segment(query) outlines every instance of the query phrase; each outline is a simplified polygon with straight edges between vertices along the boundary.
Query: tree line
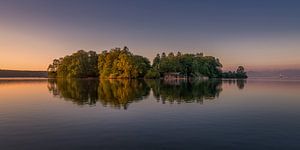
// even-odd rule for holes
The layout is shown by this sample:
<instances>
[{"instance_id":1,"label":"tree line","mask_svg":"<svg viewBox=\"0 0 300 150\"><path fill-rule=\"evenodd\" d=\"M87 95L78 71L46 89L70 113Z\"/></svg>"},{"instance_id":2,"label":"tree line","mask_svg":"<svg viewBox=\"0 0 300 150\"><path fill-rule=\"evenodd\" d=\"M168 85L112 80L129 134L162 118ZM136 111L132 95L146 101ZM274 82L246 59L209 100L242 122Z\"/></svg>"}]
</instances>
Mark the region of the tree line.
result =
<instances>
[{"instance_id":1,"label":"tree line","mask_svg":"<svg viewBox=\"0 0 300 150\"><path fill-rule=\"evenodd\" d=\"M205 77L212 78L248 78L244 68L240 65L236 71L222 72L222 65L218 59L212 56L204 56L203 53L189 54L190 53L183 54L179 51L176 55L172 52L168 54L164 53L156 55L151 64L147 58L142 56L132 54L127 47L122 48L115 48L108 51L103 51L99 54L93 51L88 51L80 50L70 55L58 59L54 59L52 63L48 67L48 76L55 78L80 78L95 77L115 79L122 79L145 78L154 79L166 77L183 78Z\"/></svg>"},{"instance_id":2,"label":"tree line","mask_svg":"<svg viewBox=\"0 0 300 150\"><path fill-rule=\"evenodd\" d=\"M0 68L0 78L5 77L47 77L47 72L45 71L30 71L14 70L1 70Z\"/></svg>"}]
</instances>

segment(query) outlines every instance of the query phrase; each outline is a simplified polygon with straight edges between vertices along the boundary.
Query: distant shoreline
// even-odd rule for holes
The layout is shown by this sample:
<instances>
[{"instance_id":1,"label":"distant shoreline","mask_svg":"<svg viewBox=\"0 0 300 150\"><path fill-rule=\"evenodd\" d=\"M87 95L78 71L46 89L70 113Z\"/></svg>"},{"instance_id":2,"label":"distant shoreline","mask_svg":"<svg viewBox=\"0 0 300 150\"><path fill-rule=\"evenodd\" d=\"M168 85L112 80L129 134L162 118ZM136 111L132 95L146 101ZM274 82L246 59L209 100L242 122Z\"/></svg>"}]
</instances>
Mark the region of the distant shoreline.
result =
<instances>
[{"instance_id":1,"label":"distant shoreline","mask_svg":"<svg viewBox=\"0 0 300 150\"><path fill-rule=\"evenodd\" d=\"M20 78L18 77L27 78L32 78L30 77L39 78L47 78L48 76L47 71L33 71L17 70L0 70L0 78Z\"/></svg>"},{"instance_id":2,"label":"distant shoreline","mask_svg":"<svg viewBox=\"0 0 300 150\"><path fill-rule=\"evenodd\" d=\"M23 70L11 70L7 69L3 70L0 69L0 78L40 78L48 78L48 74L47 71L41 71ZM285 75L286 77L291 78L300 78L300 70L294 69L295 70L289 69L291 70L286 70L268 71L248 71L248 74L249 78L279 78L279 74L281 73Z\"/></svg>"}]
</instances>

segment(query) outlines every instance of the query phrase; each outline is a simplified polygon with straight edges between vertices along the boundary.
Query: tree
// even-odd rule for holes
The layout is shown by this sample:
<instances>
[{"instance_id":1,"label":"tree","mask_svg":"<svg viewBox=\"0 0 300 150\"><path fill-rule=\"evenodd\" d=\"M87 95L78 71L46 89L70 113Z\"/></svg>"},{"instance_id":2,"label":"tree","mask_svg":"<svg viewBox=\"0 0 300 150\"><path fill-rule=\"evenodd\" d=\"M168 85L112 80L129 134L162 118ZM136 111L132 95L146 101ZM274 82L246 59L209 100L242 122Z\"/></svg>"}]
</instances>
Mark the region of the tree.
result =
<instances>
[{"instance_id":1,"label":"tree","mask_svg":"<svg viewBox=\"0 0 300 150\"><path fill-rule=\"evenodd\" d=\"M55 78L57 76L57 72L59 64L60 64L60 60L58 59L54 59L52 64L49 64L48 69L47 67L48 77Z\"/></svg>"},{"instance_id":2,"label":"tree","mask_svg":"<svg viewBox=\"0 0 300 150\"><path fill-rule=\"evenodd\" d=\"M222 74L222 78L234 78L243 79L248 78L246 71L245 73L245 68L243 66L239 66L236 71L237 72L233 71L235 72L230 71L228 72L223 72Z\"/></svg>"},{"instance_id":3,"label":"tree","mask_svg":"<svg viewBox=\"0 0 300 150\"><path fill-rule=\"evenodd\" d=\"M93 51L89 51L88 54L88 60L87 64L88 62L87 66L88 64L87 76L91 77L95 77L99 76L98 65L98 57L97 53Z\"/></svg>"},{"instance_id":4,"label":"tree","mask_svg":"<svg viewBox=\"0 0 300 150\"><path fill-rule=\"evenodd\" d=\"M98 77L98 56L95 52L91 51L87 52L83 50L80 50L75 53L69 56L66 56L62 58L58 59L54 59L52 64L50 64L48 68L48 72L52 77L73 78L94 77Z\"/></svg>"},{"instance_id":5,"label":"tree","mask_svg":"<svg viewBox=\"0 0 300 150\"><path fill-rule=\"evenodd\" d=\"M245 70L243 66L240 66L238 67L236 72L239 73L244 73Z\"/></svg>"},{"instance_id":6,"label":"tree","mask_svg":"<svg viewBox=\"0 0 300 150\"><path fill-rule=\"evenodd\" d=\"M160 61L161 57L160 59L160 54L157 54L155 58L154 57L152 67L158 70L160 67L159 68Z\"/></svg>"},{"instance_id":7,"label":"tree","mask_svg":"<svg viewBox=\"0 0 300 150\"><path fill-rule=\"evenodd\" d=\"M144 77L147 72L150 68L150 62L147 58L137 55L133 55L126 46L122 49L118 48L112 49L108 52L104 52L100 54L99 55L98 63L99 73L101 78L124 78L128 79L135 78L140 78Z\"/></svg>"},{"instance_id":8,"label":"tree","mask_svg":"<svg viewBox=\"0 0 300 150\"><path fill-rule=\"evenodd\" d=\"M150 61L146 58L141 56L135 55L134 57L133 55L133 59L132 63L133 63L132 65L134 70L132 71L136 74L133 75L134 78L139 78L137 77L143 78L147 72L150 68L151 67L150 65Z\"/></svg>"},{"instance_id":9,"label":"tree","mask_svg":"<svg viewBox=\"0 0 300 150\"><path fill-rule=\"evenodd\" d=\"M248 77L243 66L239 66L237 69L236 73L236 77L239 78L247 78Z\"/></svg>"},{"instance_id":10,"label":"tree","mask_svg":"<svg viewBox=\"0 0 300 150\"><path fill-rule=\"evenodd\" d=\"M181 55L181 52L177 52L176 58L177 57L181 57L182 53Z\"/></svg>"},{"instance_id":11,"label":"tree","mask_svg":"<svg viewBox=\"0 0 300 150\"><path fill-rule=\"evenodd\" d=\"M152 68L149 70L148 70L145 76L146 79L159 79L160 77L160 73L156 70Z\"/></svg>"},{"instance_id":12,"label":"tree","mask_svg":"<svg viewBox=\"0 0 300 150\"><path fill-rule=\"evenodd\" d=\"M161 55L157 54L153 61L152 67L150 61L146 58L142 56L132 54L126 45L123 49L119 48L114 48L109 51L104 51L98 55L97 52L80 50L70 55L58 59L54 59L47 69L50 77L75 78L97 77L104 78L124 78L128 79L137 78L158 78L168 74L176 73L177 76L188 78L192 77L227 78L247 78L245 70L243 66L239 66L236 72L226 72L222 73L222 65L218 59L212 56L204 56L203 53L189 54L182 54L181 52L177 52L176 57L172 51L167 56L164 51Z\"/></svg>"},{"instance_id":13,"label":"tree","mask_svg":"<svg viewBox=\"0 0 300 150\"><path fill-rule=\"evenodd\" d=\"M221 69L222 65L219 61L219 60L214 57L210 56L203 56L203 53L193 54L183 54L179 52L178 52L176 56L171 52L166 57L165 53L162 53L162 56L159 62L156 56L155 60L154 58L153 64L153 68L158 70L158 72L162 75L166 74L167 73L176 72L181 74L182 76L187 77L193 77L202 76L200 77L206 76L210 78L216 78L221 76Z\"/></svg>"},{"instance_id":14,"label":"tree","mask_svg":"<svg viewBox=\"0 0 300 150\"><path fill-rule=\"evenodd\" d=\"M166 55L163 51L162 56L161 58L163 59L166 58Z\"/></svg>"}]
</instances>

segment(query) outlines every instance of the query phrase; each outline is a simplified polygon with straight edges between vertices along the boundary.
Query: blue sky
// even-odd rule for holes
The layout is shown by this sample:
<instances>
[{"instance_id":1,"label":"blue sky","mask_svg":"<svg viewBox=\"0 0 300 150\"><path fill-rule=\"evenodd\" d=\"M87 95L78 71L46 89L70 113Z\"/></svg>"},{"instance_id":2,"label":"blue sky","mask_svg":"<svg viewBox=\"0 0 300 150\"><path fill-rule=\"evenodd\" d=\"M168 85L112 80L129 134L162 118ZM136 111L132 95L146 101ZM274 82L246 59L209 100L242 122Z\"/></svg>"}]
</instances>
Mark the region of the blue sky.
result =
<instances>
[{"instance_id":1,"label":"blue sky","mask_svg":"<svg viewBox=\"0 0 300 150\"><path fill-rule=\"evenodd\" d=\"M225 68L231 69L239 65L244 65L250 69L291 68L300 67L299 51L300 29L300 2L295 0L253 0L249 1L243 0L188 0L184 1L174 0L85 0L9 0L1 0L0 5L0 50L0 68L13 69L26 69L43 70L53 58L69 54L80 49L99 51L127 45L134 53L146 56L151 60L159 52L181 51L186 52L203 52L208 55L213 55L220 58Z\"/></svg>"}]
</instances>

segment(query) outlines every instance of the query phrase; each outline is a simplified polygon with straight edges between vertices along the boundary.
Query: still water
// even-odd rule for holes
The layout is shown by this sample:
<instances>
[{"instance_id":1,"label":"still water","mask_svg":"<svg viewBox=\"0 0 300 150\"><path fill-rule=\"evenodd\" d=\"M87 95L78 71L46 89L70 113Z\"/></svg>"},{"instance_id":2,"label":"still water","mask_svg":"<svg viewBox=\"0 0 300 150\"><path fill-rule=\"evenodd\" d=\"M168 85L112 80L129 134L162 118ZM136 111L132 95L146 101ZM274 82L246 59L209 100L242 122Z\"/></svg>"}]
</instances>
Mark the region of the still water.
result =
<instances>
[{"instance_id":1,"label":"still water","mask_svg":"<svg viewBox=\"0 0 300 150\"><path fill-rule=\"evenodd\" d=\"M107 149L244 149L300 149L300 80L259 79L237 80L180 81L172 82L149 80L105 80L87 79L77 80L19 79L0 79L0 150L21 149Z\"/></svg>"}]
</instances>

